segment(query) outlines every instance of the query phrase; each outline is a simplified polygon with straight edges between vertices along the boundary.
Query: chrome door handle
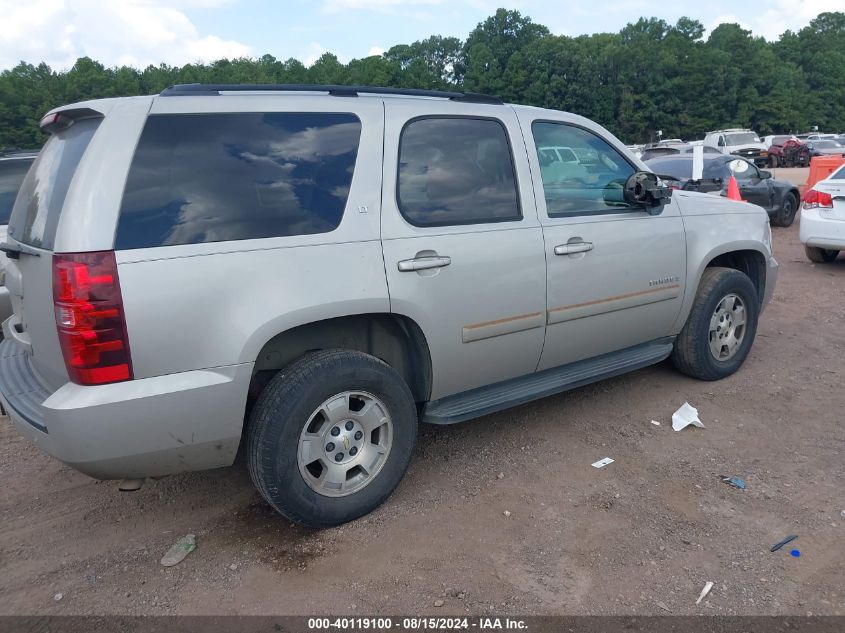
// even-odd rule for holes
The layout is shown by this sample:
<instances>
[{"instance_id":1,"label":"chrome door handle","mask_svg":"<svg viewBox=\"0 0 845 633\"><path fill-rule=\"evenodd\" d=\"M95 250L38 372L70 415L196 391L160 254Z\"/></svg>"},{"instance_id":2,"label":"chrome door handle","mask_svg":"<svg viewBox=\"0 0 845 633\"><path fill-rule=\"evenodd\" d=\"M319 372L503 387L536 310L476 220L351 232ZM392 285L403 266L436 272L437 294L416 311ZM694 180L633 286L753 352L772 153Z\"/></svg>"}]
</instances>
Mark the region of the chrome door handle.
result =
<instances>
[{"instance_id":1,"label":"chrome door handle","mask_svg":"<svg viewBox=\"0 0 845 633\"><path fill-rule=\"evenodd\" d=\"M451 258L447 256L430 256L398 261L398 270L402 272L410 272L444 267L451 264Z\"/></svg>"},{"instance_id":2,"label":"chrome door handle","mask_svg":"<svg viewBox=\"0 0 845 633\"><path fill-rule=\"evenodd\" d=\"M575 242L556 246L555 245L554 251L555 255L565 255L588 252L594 249L593 243L589 242Z\"/></svg>"}]
</instances>

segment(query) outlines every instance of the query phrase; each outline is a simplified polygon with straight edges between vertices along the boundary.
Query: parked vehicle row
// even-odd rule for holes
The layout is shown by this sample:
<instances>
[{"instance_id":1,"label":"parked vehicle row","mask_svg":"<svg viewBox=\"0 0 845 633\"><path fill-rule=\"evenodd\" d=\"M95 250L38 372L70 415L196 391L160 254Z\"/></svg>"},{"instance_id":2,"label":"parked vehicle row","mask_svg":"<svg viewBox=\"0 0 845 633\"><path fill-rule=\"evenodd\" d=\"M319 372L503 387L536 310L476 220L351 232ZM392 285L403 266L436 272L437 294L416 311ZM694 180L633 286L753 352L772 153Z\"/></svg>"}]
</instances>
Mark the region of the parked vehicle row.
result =
<instances>
[{"instance_id":1,"label":"parked vehicle row","mask_svg":"<svg viewBox=\"0 0 845 633\"><path fill-rule=\"evenodd\" d=\"M13 314L2 323L5 339L0 346L0 398L19 432L56 457L95 478L134 479L230 465L242 443L254 484L271 505L288 518L314 526L336 525L372 511L392 493L410 462L419 421L446 424L467 420L667 359L684 373L709 381L730 375L742 365L753 343L759 316L773 294L777 275L768 217L760 207L688 190L671 190L604 128L582 117L545 109L505 105L493 98L458 93L345 87L186 85L171 88L156 96L96 100L55 109L41 121L49 139L21 185L4 245Z\"/></svg>"}]
</instances>

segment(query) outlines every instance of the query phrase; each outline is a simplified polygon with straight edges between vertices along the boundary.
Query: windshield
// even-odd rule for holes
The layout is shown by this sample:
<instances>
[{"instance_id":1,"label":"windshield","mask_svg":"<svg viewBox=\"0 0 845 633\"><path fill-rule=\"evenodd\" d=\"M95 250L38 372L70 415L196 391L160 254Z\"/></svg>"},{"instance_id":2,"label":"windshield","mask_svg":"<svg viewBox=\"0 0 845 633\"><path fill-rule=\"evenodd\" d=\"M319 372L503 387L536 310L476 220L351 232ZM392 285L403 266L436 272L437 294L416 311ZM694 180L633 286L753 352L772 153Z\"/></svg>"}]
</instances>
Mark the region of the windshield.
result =
<instances>
[{"instance_id":1,"label":"windshield","mask_svg":"<svg viewBox=\"0 0 845 633\"><path fill-rule=\"evenodd\" d=\"M84 119L76 122L64 131L53 134L48 140L29 171L20 188L20 192L14 205L9 225L9 235L20 242L47 249L52 249L60 214L70 183L82 156L101 119Z\"/></svg>"},{"instance_id":2,"label":"windshield","mask_svg":"<svg viewBox=\"0 0 845 633\"><path fill-rule=\"evenodd\" d=\"M829 140L820 140L814 142L815 148L823 148L828 149L841 147L839 143Z\"/></svg>"},{"instance_id":3,"label":"windshield","mask_svg":"<svg viewBox=\"0 0 845 633\"><path fill-rule=\"evenodd\" d=\"M791 140L792 136L774 136L771 141L772 145L781 145L785 143L790 140Z\"/></svg>"},{"instance_id":4,"label":"windshield","mask_svg":"<svg viewBox=\"0 0 845 633\"><path fill-rule=\"evenodd\" d=\"M753 132L744 132L740 133L733 133L725 134L726 144L729 145L737 145L749 143L760 143L759 137Z\"/></svg>"},{"instance_id":5,"label":"windshield","mask_svg":"<svg viewBox=\"0 0 845 633\"><path fill-rule=\"evenodd\" d=\"M35 157L28 159L12 159L0 160L0 225L4 225L8 224L12 209L19 189Z\"/></svg>"}]
</instances>

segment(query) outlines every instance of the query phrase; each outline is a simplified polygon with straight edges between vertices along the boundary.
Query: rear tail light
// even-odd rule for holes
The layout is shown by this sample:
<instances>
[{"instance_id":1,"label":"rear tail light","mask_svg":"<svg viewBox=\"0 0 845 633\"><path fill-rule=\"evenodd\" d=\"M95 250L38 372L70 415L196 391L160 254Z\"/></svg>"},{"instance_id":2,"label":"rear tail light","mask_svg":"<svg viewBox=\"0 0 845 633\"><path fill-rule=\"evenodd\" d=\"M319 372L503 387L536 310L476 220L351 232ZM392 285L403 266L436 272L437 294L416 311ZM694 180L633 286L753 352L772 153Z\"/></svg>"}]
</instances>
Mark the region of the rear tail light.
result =
<instances>
[{"instance_id":1,"label":"rear tail light","mask_svg":"<svg viewBox=\"0 0 845 633\"><path fill-rule=\"evenodd\" d=\"M113 251L59 254L53 255L53 292L58 335L69 378L77 384L86 385L104 384L132 379L132 367L116 261Z\"/></svg>"},{"instance_id":2,"label":"rear tail light","mask_svg":"<svg viewBox=\"0 0 845 633\"><path fill-rule=\"evenodd\" d=\"M832 195L815 189L811 189L804 195L803 207L804 209L827 208L833 208L833 202Z\"/></svg>"}]
</instances>

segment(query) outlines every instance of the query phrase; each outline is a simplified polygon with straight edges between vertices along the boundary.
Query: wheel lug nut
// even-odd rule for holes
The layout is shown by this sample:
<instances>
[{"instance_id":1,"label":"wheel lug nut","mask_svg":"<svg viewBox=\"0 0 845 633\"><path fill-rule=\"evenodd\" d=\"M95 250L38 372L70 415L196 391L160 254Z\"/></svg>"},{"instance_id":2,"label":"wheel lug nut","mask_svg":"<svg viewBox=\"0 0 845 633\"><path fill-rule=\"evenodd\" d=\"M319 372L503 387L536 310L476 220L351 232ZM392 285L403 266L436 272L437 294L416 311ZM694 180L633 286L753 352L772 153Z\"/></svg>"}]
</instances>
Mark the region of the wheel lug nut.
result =
<instances>
[{"instance_id":1,"label":"wheel lug nut","mask_svg":"<svg viewBox=\"0 0 845 633\"><path fill-rule=\"evenodd\" d=\"M344 459L344 454L341 452L340 452L335 455L335 461L338 462L342 461L343 457Z\"/></svg>"},{"instance_id":2,"label":"wheel lug nut","mask_svg":"<svg viewBox=\"0 0 845 633\"><path fill-rule=\"evenodd\" d=\"M349 454L350 456L354 456L357 454L358 450L358 448L353 446L349 450Z\"/></svg>"},{"instance_id":3,"label":"wheel lug nut","mask_svg":"<svg viewBox=\"0 0 845 633\"><path fill-rule=\"evenodd\" d=\"M354 425L352 421L350 420L351 421L347 421L345 425L345 429L348 431L350 431L353 429Z\"/></svg>"},{"instance_id":4,"label":"wheel lug nut","mask_svg":"<svg viewBox=\"0 0 845 633\"><path fill-rule=\"evenodd\" d=\"M335 448L335 444L331 442L327 444L325 448L327 452L333 452Z\"/></svg>"},{"instance_id":5,"label":"wheel lug nut","mask_svg":"<svg viewBox=\"0 0 845 633\"><path fill-rule=\"evenodd\" d=\"M331 435L336 437L337 436L340 434L340 429L337 427L333 427L331 430Z\"/></svg>"},{"instance_id":6,"label":"wheel lug nut","mask_svg":"<svg viewBox=\"0 0 845 633\"><path fill-rule=\"evenodd\" d=\"M362 431L358 430L354 435L354 439L356 440L360 440L363 436L363 435Z\"/></svg>"}]
</instances>

